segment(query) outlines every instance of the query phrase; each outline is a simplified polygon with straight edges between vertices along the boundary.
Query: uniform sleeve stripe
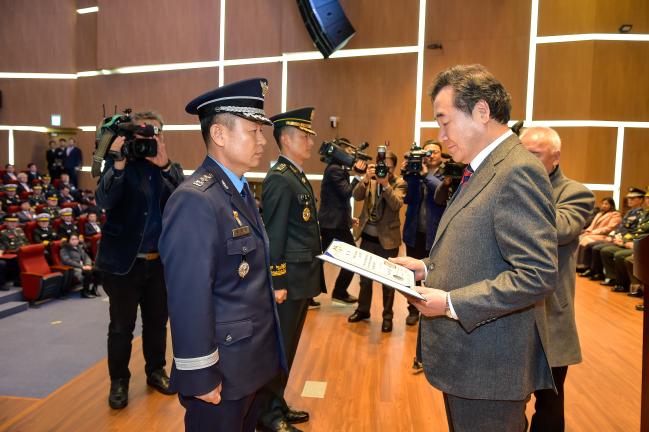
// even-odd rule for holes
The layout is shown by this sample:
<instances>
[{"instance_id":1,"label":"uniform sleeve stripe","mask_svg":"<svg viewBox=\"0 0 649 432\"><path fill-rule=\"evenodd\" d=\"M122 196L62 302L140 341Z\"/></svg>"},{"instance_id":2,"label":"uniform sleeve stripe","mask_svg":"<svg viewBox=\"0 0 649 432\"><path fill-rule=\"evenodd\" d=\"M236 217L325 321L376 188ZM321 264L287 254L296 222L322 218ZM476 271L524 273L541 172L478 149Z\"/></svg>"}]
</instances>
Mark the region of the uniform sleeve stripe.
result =
<instances>
[{"instance_id":1,"label":"uniform sleeve stripe","mask_svg":"<svg viewBox=\"0 0 649 432\"><path fill-rule=\"evenodd\" d=\"M194 370L203 369L212 366L218 362L219 358L218 348L212 353L205 356L193 358L180 358L174 357L176 369L181 370Z\"/></svg>"}]
</instances>

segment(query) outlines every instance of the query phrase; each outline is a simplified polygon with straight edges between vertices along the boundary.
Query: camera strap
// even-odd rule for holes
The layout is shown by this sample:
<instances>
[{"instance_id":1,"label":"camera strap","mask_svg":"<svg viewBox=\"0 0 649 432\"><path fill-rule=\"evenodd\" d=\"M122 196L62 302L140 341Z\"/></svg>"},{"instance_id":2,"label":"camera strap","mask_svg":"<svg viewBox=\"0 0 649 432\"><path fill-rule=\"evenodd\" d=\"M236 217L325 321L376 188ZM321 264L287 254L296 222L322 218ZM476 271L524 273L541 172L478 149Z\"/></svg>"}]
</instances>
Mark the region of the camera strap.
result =
<instances>
[{"instance_id":1,"label":"camera strap","mask_svg":"<svg viewBox=\"0 0 649 432\"><path fill-rule=\"evenodd\" d=\"M113 141L116 136L115 132L109 129L104 129L96 149L93 155L92 165L91 170L91 175L94 177L98 177L101 173L101 166L109 146Z\"/></svg>"}]
</instances>

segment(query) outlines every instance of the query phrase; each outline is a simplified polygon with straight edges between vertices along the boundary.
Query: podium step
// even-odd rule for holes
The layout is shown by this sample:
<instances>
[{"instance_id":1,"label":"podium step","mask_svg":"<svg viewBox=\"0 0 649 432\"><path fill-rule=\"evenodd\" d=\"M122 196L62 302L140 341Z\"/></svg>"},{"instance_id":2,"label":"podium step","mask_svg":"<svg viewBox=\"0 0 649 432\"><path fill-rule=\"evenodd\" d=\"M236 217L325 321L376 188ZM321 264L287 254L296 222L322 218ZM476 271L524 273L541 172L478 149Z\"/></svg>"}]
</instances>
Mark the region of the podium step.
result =
<instances>
[{"instance_id":1,"label":"podium step","mask_svg":"<svg viewBox=\"0 0 649 432\"><path fill-rule=\"evenodd\" d=\"M28 309L29 305L28 302L20 301L12 301L0 304L0 319L10 316L14 314L22 312Z\"/></svg>"}]
</instances>

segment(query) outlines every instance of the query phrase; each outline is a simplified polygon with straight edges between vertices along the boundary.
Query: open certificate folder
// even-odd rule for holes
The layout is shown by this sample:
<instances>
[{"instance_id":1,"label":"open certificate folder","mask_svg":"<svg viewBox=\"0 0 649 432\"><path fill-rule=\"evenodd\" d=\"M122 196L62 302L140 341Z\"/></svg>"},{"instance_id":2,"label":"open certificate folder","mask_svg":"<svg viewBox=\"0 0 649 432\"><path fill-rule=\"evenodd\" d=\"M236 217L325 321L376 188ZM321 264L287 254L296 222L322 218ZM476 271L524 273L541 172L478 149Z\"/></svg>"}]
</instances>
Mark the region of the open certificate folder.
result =
<instances>
[{"instance_id":1,"label":"open certificate folder","mask_svg":"<svg viewBox=\"0 0 649 432\"><path fill-rule=\"evenodd\" d=\"M376 281L394 288L409 296L425 301L424 297L412 288L415 287L414 272L400 265L391 262L381 257L338 240L333 240L330 245L323 254L318 256L318 258Z\"/></svg>"}]
</instances>

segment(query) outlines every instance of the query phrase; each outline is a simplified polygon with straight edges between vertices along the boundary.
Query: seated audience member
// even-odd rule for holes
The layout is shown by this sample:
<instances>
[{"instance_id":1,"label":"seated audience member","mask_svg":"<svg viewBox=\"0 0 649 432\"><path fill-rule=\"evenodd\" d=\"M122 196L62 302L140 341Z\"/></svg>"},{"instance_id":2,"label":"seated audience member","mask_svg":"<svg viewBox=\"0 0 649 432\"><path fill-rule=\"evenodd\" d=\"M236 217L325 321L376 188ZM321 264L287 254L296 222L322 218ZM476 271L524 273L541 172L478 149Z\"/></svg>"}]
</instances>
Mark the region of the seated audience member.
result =
<instances>
[{"instance_id":1,"label":"seated audience member","mask_svg":"<svg viewBox=\"0 0 649 432\"><path fill-rule=\"evenodd\" d=\"M37 224L32 234L33 243L38 244L42 243L47 247L51 241L58 240L58 234L54 231L50 225L50 218L51 218L49 213L42 213L38 214L36 218Z\"/></svg>"},{"instance_id":2,"label":"seated audience member","mask_svg":"<svg viewBox=\"0 0 649 432\"><path fill-rule=\"evenodd\" d=\"M577 257L577 270L582 273L588 268L588 264L585 260L584 253L585 247L592 242L605 240L607 236L621 222L621 215L616 209L615 201L612 197L608 197L601 200L600 210L596 215L588 227L584 230L580 236Z\"/></svg>"},{"instance_id":3,"label":"seated audience member","mask_svg":"<svg viewBox=\"0 0 649 432\"><path fill-rule=\"evenodd\" d=\"M24 192L32 192L32 188L29 183L28 176L26 173L22 172L17 174L18 181L17 188L17 193L20 194Z\"/></svg>"},{"instance_id":4,"label":"seated audience member","mask_svg":"<svg viewBox=\"0 0 649 432\"><path fill-rule=\"evenodd\" d=\"M17 188L16 184L5 184L4 187L5 196L2 199L2 209L4 212L8 212L8 208L15 205L20 206L20 201L19 197L16 192Z\"/></svg>"},{"instance_id":5,"label":"seated audience member","mask_svg":"<svg viewBox=\"0 0 649 432\"><path fill-rule=\"evenodd\" d=\"M86 213L96 213L99 219L101 215L105 213L103 209L98 206L94 195L88 195L86 198L87 205L86 209Z\"/></svg>"},{"instance_id":6,"label":"seated audience member","mask_svg":"<svg viewBox=\"0 0 649 432\"><path fill-rule=\"evenodd\" d=\"M65 208L60 211L60 215L62 219L62 222L59 226L57 233L59 237L63 240L67 240L73 235L79 235L78 228L74 221L71 208Z\"/></svg>"},{"instance_id":7,"label":"seated audience member","mask_svg":"<svg viewBox=\"0 0 649 432\"><path fill-rule=\"evenodd\" d=\"M71 196L76 200L81 199L81 193L77 187L71 182L69 174L65 173L62 173L60 179L58 186L59 192L61 192L63 188L68 188Z\"/></svg>"},{"instance_id":8,"label":"seated audience member","mask_svg":"<svg viewBox=\"0 0 649 432\"><path fill-rule=\"evenodd\" d=\"M51 177L47 175L46 175L42 177L42 190L44 195L49 196L54 194L58 195L58 192L51 183Z\"/></svg>"},{"instance_id":9,"label":"seated audience member","mask_svg":"<svg viewBox=\"0 0 649 432\"><path fill-rule=\"evenodd\" d=\"M4 223L6 224L6 228L0 231L0 256L7 254L15 255L20 247L29 244L28 240L23 230L18 225L18 218L14 215L9 215L4 218ZM7 276L9 279L14 281L14 285L18 286L20 282L19 278L20 274L17 257L14 257L10 259L4 258L7 263Z\"/></svg>"},{"instance_id":10,"label":"seated audience member","mask_svg":"<svg viewBox=\"0 0 649 432\"><path fill-rule=\"evenodd\" d=\"M581 273L581 276L588 277L592 280L600 280L604 279L602 263L600 256L601 249L612 244L615 239L621 240L625 234L635 229L638 221L638 217L641 212L644 199L645 191L639 188L631 187L625 198L629 208L616 228L608 234L604 240L594 241L586 245L583 252L583 264L589 266L587 270ZM611 280L602 282L605 285L611 285Z\"/></svg>"},{"instance_id":11,"label":"seated audience member","mask_svg":"<svg viewBox=\"0 0 649 432\"><path fill-rule=\"evenodd\" d=\"M19 219L20 224L21 223L25 223L33 221L35 219L35 215L30 205L29 201L25 201L20 204L21 209L20 210L16 215Z\"/></svg>"},{"instance_id":12,"label":"seated audience member","mask_svg":"<svg viewBox=\"0 0 649 432\"><path fill-rule=\"evenodd\" d=\"M18 179L15 173L15 169L14 165L10 164L6 164L5 167L5 171L6 171L2 179L2 180L5 184L8 183L14 183L18 181Z\"/></svg>"},{"instance_id":13,"label":"seated audience member","mask_svg":"<svg viewBox=\"0 0 649 432\"><path fill-rule=\"evenodd\" d=\"M48 204L45 196L43 193L43 189L42 185L38 184L37 184L33 186L33 192L29 199L30 204L34 207L40 204L44 205Z\"/></svg>"},{"instance_id":14,"label":"seated audience member","mask_svg":"<svg viewBox=\"0 0 649 432\"><path fill-rule=\"evenodd\" d=\"M633 254L633 250L634 240L639 240L649 235L649 196L645 196L644 201L643 212L638 215L638 222L635 229L624 235L622 239L615 239L614 245L609 245L601 249L600 254L603 265L606 278L611 280L614 287L611 289L615 292L628 292L630 289L630 280L625 263L625 259Z\"/></svg>"},{"instance_id":15,"label":"seated audience member","mask_svg":"<svg viewBox=\"0 0 649 432\"><path fill-rule=\"evenodd\" d=\"M66 242L63 242L60 252L61 264L72 267L73 277L76 283L82 283L83 287L80 295L84 298L93 298L98 295L96 282L94 277L92 261L84 249L80 244L80 240L78 234L72 234Z\"/></svg>"},{"instance_id":16,"label":"seated audience member","mask_svg":"<svg viewBox=\"0 0 649 432\"><path fill-rule=\"evenodd\" d=\"M73 202L76 200L75 199L71 194L70 188L68 186L64 186L60 188L60 195L59 202L61 205L67 203Z\"/></svg>"},{"instance_id":17,"label":"seated audience member","mask_svg":"<svg viewBox=\"0 0 649 432\"><path fill-rule=\"evenodd\" d=\"M36 164L32 162L32 163L28 164L28 173L27 171L28 179L29 183L33 185L34 184L42 179L42 175L38 172Z\"/></svg>"},{"instance_id":18,"label":"seated audience member","mask_svg":"<svg viewBox=\"0 0 649 432\"><path fill-rule=\"evenodd\" d=\"M46 207L42 210L45 212L49 213L52 219L53 218L59 217L59 215L61 211L60 207L58 205L58 196L56 195L49 195L47 198Z\"/></svg>"},{"instance_id":19,"label":"seated audience member","mask_svg":"<svg viewBox=\"0 0 649 432\"><path fill-rule=\"evenodd\" d=\"M85 231L86 237L91 237L97 234L101 234L101 229L100 225L97 221L97 213L93 212L89 212L87 217L87 221L85 225Z\"/></svg>"}]
</instances>

